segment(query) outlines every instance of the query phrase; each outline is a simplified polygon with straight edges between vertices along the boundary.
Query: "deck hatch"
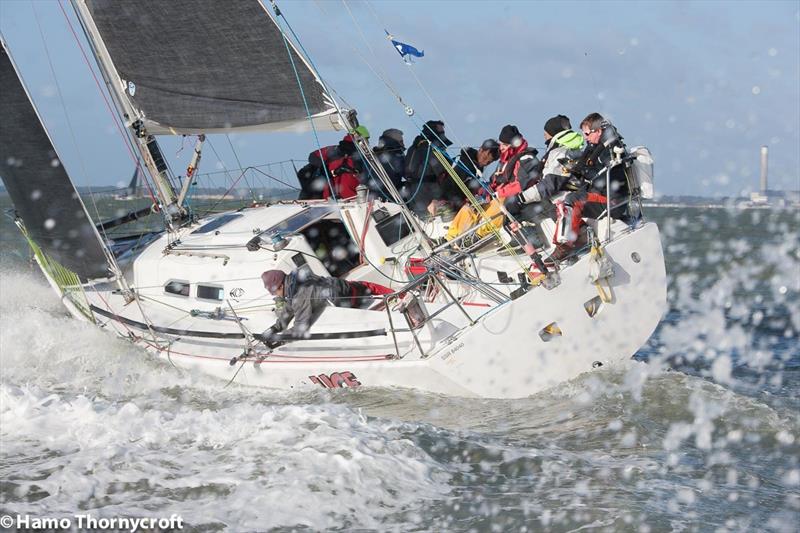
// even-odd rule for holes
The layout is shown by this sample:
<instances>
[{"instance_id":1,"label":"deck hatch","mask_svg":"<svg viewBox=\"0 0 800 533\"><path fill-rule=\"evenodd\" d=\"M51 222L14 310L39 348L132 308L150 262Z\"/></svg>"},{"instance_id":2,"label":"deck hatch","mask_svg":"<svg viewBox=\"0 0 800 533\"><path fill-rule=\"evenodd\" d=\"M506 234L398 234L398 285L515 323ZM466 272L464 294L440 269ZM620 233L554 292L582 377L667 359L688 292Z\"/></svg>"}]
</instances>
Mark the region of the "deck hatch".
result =
<instances>
[{"instance_id":1,"label":"deck hatch","mask_svg":"<svg viewBox=\"0 0 800 533\"><path fill-rule=\"evenodd\" d=\"M214 231L234 220L243 216L242 214L236 213L231 213L229 214L222 215L208 222L192 232L192 234L206 234Z\"/></svg>"}]
</instances>

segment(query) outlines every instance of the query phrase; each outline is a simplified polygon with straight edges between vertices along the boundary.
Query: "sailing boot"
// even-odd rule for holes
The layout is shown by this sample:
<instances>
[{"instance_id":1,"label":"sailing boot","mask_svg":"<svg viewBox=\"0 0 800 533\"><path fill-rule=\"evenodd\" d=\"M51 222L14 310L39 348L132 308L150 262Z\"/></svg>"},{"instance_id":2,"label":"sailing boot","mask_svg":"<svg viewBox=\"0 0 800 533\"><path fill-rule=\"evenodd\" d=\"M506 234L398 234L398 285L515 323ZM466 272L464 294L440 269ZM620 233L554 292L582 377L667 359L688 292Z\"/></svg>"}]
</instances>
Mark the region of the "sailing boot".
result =
<instances>
[{"instance_id":1,"label":"sailing boot","mask_svg":"<svg viewBox=\"0 0 800 533\"><path fill-rule=\"evenodd\" d=\"M544 259L545 265L549 267L571 257L587 245L588 241L588 237L586 228L584 225L579 232L576 240L569 243L559 243L551 255Z\"/></svg>"}]
</instances>

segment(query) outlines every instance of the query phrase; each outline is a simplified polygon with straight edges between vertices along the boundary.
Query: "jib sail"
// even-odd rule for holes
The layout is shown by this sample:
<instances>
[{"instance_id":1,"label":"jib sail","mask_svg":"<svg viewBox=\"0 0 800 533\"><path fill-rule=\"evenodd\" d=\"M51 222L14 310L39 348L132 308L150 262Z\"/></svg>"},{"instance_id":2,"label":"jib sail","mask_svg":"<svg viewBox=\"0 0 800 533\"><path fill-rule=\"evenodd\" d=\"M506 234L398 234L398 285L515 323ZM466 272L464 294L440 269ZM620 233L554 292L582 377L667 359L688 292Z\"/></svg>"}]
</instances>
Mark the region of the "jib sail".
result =
<instances>
[{"instance_id":1,"label":"jib sail","mask_svg":"<svg viewBox=\"0 0 800 533\"><path fill-rule=\"evenodd\" d=\"M59 158L3 42L0 60L0 174L18 215L24 223L28 237L51 258L84 279L108 276L108 265L103 245L87 211Z\"/></svg>"}]
</instances>

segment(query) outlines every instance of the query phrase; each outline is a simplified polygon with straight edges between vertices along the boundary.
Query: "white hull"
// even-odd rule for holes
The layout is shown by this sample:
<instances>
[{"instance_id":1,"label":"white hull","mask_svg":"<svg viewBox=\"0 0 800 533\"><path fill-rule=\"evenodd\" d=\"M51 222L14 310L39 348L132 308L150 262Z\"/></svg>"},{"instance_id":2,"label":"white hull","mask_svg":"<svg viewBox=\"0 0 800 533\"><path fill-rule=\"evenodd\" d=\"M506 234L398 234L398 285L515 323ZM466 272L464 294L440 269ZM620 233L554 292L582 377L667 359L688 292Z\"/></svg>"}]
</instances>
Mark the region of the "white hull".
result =
<instances>
[{"instance_id":1,"label":"white hull","mask_svg":"<svg viewBox=\"0 0 800 533\"><path fill-rule=\"evenodd\" d=\"M417 332L418 346L400 313L380 311L328 307L312 328L311 333L352 332L360 337L293 341L271 352L258 342L251 345L250 356L230 363L249 349L240 325L233 317L190 316L189 310L225 309L227 303L211 304L193 300L176 306L176 297L165 304L162 293L148 294L144 271L160 279L152 285L158 288L178 274L164 270L173 265L187 278L209 280L220 261L206 255L165 257L158 242L152 245L135 260L133 278L140 294L139 302L126 303L115 287L94 284L85 293L97 323L116 332L180 368L193 369L243 385L281 389L372 386L412 388L449 395L500 398L525 397L609 363L630 358L649 338L666 310L666 276L658 228L649 222L632 231L621 231L604 249L615 265L610 284L612 301L600 304L597 289L588 279L589 255L560 271L561 283L553 289L538 286L518 297L499 304L482 298L480 294L464 294L463 285L453 281L450 287L462 300L473 326L458 305L445 306L434 298L427 311L444 310ZM246 329L259 333L274 322L274 313L264 301L267 295L253 283L241 286L252 295L250 300L236 300L237 315ZM520 285L513 283L500 287L495 270L507 270L515 280L515 259L491 253L476 257L482 279L494 282L506 294ZM236 278L234 267L262 252L246 253L239 264L232 254L223 269L231 265L228 278ZM273 266L260 260L249 266L248 279ZM369 279L375 268L356 268L348 278ZM562 335L546 335L543 328L555 322ZM65 298L71 312L78 318L88 318ZM232 338L206 338L197 333L223 334ZM585 305L595 299L591 317ZM280 265L282 260L275 255L273 263Z\"/></svg>"}]
</instances>

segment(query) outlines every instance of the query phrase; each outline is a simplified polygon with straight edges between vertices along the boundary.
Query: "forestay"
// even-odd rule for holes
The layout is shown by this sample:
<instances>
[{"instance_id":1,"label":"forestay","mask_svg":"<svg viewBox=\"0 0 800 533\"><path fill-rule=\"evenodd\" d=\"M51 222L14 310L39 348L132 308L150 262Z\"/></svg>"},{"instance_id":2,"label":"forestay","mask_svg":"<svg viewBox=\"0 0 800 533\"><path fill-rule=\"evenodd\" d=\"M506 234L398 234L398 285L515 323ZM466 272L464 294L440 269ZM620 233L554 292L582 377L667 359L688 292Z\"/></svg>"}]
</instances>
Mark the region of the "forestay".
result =
<instances>
[{"instance_id":1,"label":"forestay","mask_svg":"<svg viewBox=\"0 0 800 533\"><path fill-rule=\"evenodd\" d=\"M234 0L222 2L215 0L141 0L134 2L121 2L113 0L73 0L97 54L116 87L117 93L131 108L151 134L191 134L240 130L299 131L310 128L303 95L318 128L329 129L338 128L333 105L316 76L290 43L291 61L280 28L258 0ZM302 85L302 94L298 84L297 75Z\"/></svg>"},{"instance_id":2,"label":"forestay","mask_svg":"<svg viewBox=\"0 0 800 533\"><path fill-rule=\"evenodd\" d=\"M17 212L24 223L29 237L53 259L83 278L107 277L108 265L100 238L75 188L60 161L49 137L20 79L3 42L0 58L0 151L0 174Z\"/></svg>"}]
</instances>

